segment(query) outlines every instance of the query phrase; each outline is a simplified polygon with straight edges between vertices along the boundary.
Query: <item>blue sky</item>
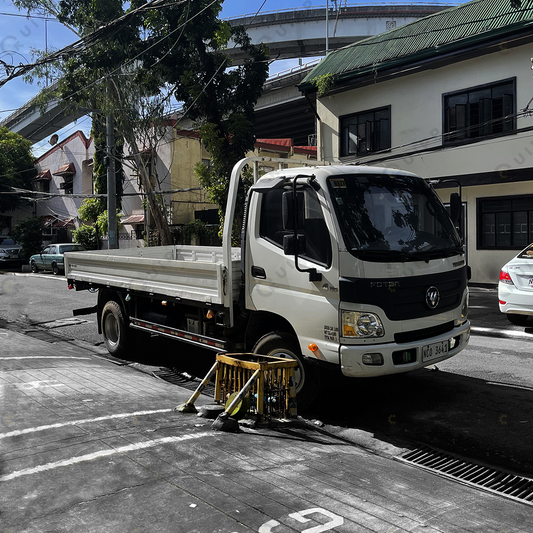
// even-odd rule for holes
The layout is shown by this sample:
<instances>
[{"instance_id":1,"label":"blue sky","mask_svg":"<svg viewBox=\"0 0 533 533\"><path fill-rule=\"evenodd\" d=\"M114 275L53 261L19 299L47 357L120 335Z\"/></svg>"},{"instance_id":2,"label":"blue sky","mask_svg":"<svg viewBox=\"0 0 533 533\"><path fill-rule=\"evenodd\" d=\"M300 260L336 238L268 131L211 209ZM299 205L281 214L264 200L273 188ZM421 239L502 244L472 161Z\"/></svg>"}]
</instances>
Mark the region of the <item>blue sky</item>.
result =
<instances>
[{"instance_id":1,"label":"blue sky","mask_svg":"<svg viewBox=\"0 0 533 533\"><path fill-rule=\"evenodd\" d=\"M0 60L9 64L30 63L32 58L31 49L59 49L77 39L76 35L53 19L45 20L41 17L27 19L13 4L10 0L0 0ZM224 0L222 18L251 14L258 12L270 12L280 10L308 8L326 6L326 0L293 0L289 2L280 0L249 0L245 2L241 0ZM38 93L40 89L37 84L27 84L20 78L9 82L0 89L0 119L5 118ZM87 116L61 131L60 138L80 129L88 134L90 127L90 120ZM271 67L271 74L288 69L298 64L298 60L276 61ZM34 154L38 155L48 148L47 141L43 141L34 147ZM348 4L362 3L355 0L350 0ZM329 0L330 7L334 7L334 0ZM0 78L5 75L0 66ZM344 6L346 2L339 0L338 4ZM426 3L442 3L430 0Z\"/></svg>"}]
</instances>

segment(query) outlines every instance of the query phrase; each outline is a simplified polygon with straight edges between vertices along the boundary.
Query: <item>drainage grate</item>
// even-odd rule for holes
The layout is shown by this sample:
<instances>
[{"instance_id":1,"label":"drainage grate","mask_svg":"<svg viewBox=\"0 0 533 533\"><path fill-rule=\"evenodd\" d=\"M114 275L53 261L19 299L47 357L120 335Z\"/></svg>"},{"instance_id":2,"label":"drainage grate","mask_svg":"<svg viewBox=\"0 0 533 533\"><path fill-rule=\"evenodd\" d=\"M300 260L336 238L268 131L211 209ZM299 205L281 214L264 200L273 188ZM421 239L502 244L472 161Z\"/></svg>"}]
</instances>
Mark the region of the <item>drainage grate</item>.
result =
<instances>
[{"instance_id":1,"label":"drainage grate","mask_svg":"<svg viewBox=\"0 0 533 533\"><path fill-rule=\"evenodd\" d=\"M163 380L173 384L178 385L194 392L200 384L202 380L185 372L180 371L176 369L166 368L160 368L160 370L153 372L153 375ZM201 393L214 399L215 387L214 381L212 381L205 386Z\"/></svg>"},{"instance_id":2,"label":"drainage grate","mask_svg":"<svg viewBox=\"0 0 533 533\"><path fill-rule=\"evenodd\" d=\"M415 465L469 485L533 506L533 479L527 478L494 468L482 465L460 457L428 447L423 447L406 453L397 460Z\"/></svg>"}]
</instances>

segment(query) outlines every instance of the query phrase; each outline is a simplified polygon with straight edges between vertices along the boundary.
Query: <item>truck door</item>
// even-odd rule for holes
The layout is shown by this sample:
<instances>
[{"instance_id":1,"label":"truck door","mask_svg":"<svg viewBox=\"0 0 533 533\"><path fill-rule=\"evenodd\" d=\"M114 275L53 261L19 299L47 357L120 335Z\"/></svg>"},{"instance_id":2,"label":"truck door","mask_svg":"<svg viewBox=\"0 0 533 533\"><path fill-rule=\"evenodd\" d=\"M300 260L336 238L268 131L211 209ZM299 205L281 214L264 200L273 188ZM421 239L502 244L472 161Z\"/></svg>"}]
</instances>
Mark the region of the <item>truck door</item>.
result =
<instances>
[{"instance_id":1,"label":"truck door","mask_svg":"<svg viewBox=\"0 0 533 533\"><path fill-rule=\"evenodd\" d=\"M300 269L316 269L317 277L296 269L295 255L284 255L284 236L294 234L294 230L284 228L282 214L283 188L252 195L249 213L252 213L247 235L246 279L247 289L247 308L268 312L285 318L295 330L303 356L316 357L338 364L338 301L339 297L338 258L338 249L330 213L322 192L307 185L299 189L302 226L297 233L305 238L305 248L299 252L298 265ZM320 348L313 353L307 346L312 342Z\"/></svg>"}]
</instances>

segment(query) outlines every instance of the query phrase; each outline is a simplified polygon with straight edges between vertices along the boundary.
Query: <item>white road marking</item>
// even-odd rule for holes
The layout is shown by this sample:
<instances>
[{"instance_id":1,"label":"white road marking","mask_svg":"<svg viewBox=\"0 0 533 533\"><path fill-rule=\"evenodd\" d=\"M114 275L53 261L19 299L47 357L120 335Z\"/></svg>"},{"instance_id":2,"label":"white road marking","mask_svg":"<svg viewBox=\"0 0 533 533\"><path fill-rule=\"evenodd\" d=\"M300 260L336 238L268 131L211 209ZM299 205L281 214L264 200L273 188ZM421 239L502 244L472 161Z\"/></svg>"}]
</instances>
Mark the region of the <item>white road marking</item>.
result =
<instances>
[{"instance_id":1,"label":"white road marking","mask_svg":"<svg viewBox=\"0 0 533 533\"><path fill-rule=\"evenodd\" d=\"M533 338L532 334L521 331L507 330L496 328L472 327L471 326L471 331L475 332L496 333L500 335L511 337L522 338L526 338L530 339Z\"/></svg>"},{"instance_id":2,"label":"white road marking","mask_svg":"<svg viewBox=\"0 0 533 533\"><path fill-rule=\"evenodd\" d=\"M101 458L146 449L165 444L172 444L205 437L213 434L209 432L191 434L172 437L166 437L158 439L100 451L67 459L17 471L1 476L0 477L0 482L5 481L9 481L24 476L32 475L62 467L69 466L84 462L92 461Z\"/></svg>"},{"instance_id":3,"label":"white road marking","mask_svg":"<svg viewBox=\"0 0 533 533\"><path fill-rule=\"evenodd\" d=\"M173 409L160 409L158 410L149 410L126 413L122 413L94 418L88 419L83 419L63 422L18 430L5 433L0 433L0 439L28 434L52 429L56 429L64 427L116 419L132 417L144 416L153 414L164 413L173 411Z\"/></svg>"},{"instance_id":4,"label":"white road marking","mask_svg":"<svg viewBox=\"0 0 533 533\"><path fill-rule=\"evenodd\" d=\"M44 355L40 356L9 356L5 357L0 355L0 360L14 360L35 359L68 359L85 360L89 360L93 358L89 357L69 356L53 356Z\"/></svg>"}]
</instances>

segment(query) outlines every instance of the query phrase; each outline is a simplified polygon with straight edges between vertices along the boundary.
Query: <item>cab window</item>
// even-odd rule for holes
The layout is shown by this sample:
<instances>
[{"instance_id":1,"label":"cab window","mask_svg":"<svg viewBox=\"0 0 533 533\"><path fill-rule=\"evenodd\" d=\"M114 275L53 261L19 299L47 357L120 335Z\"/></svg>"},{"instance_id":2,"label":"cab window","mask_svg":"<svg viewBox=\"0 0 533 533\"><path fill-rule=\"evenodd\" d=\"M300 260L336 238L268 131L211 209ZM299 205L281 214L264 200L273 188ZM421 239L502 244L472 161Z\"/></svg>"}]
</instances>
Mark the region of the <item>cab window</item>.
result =
<instances>
[{"instance_id":1,"label":"cab window","mask_svg":"<svg viewBox=\"0 0 533 533\"><path fill-rule=\"evenodd\" d=\"M305 235L306 251L299 256L325 266L330 267L332 257L330 236L324 218L322 209L316 193L313 189L307 187L303 189L304 195L304 228L297 232L301 235ZM282 196L285 189L275 189L262 194L260 228L260 237L283 249L283 236L293 234L292 230L283 229L282 204Z\"/></svg>"}]
</instances>

